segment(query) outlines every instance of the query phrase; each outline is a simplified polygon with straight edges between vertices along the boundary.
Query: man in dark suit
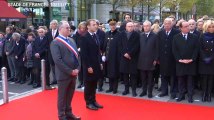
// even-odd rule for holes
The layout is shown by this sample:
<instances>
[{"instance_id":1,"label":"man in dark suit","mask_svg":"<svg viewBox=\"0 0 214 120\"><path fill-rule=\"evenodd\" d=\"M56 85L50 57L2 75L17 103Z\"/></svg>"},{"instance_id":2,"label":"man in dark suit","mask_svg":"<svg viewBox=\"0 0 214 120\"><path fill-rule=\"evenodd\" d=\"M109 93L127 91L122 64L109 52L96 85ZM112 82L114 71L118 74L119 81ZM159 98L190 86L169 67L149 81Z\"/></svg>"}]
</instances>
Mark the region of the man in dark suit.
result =
<instances>
[{"instance_id":1,"label":"man in dark suit","mask_svg":"<svg viewBox=\"0 0 214 120\"><path fill-rule=\"evenodd\" d=\"M193 19L191 19L188 21L189 25L189 26L190 31L188 32L197 36L197 39L196 39L198 42L201 36L201 32L197 31L196 28L196 21ZM198 61L200 60L195 61L197 62L197 73L195 77L194 75L194 87L197 89L199 89L201 85L199 84L201 83L200 80L200 75L198 73Z\"/></svg>"},{"instance_id":2,"label":"man in dark suit","mask_svg":"<svg viewBox=\"0 0 214 120\"><path fill-rule=\"evenodd\" d=\"M34 46L35 50L33 51L34 59L34 67L36 68L35 71L36 72L35 77L36 77L35 79L35 83L34 81L33 87L36 87L41 86L40 74L41 68L41 60L43 59L47 61L47 57L45 56L47 56L48 46L49 45L48 40L46 35L45 37L45 30L43 28L39 28L38 30L38 34L39 36L35 38ZM47 89L50 89L50 81L46 79L47 81L46 80Z\"/></svg>"},{"instance_id":3,"label":"man in dark suit","mask_svg":"<svg viewBox=\"0 0 214 120\"><path fill-rule=\"evenodd\" d=\"M189 29L190 29L189 33L196 35L199 40L199 38L201 33L200 32L196 30L196 21L193 19L191 19L188 21L189 25Z\"/></svg>"},{"instance_id":4,"label":"man in dark suit","mask_svg":"<svg viewBox=\"0 0 214 120\"><path fill-rule=\"evenodd\" d=\"M15 57L15 67L17 75L16 78L18 79L14 82L18 83L23 84L25 83L24 68L24 63L23 58L25 50L25 41L23 37L22 39L20 34L15 32L14 34L13 32L12 38L15 42L13 49L13 53Z\"/></svg>"},{"instance_id":5,"label":"man in dark suit","mask_svg":"<svg viewBox=\"0 0 214 120\"><path fill-rule=\"evenodd\" d=\"M46 73L47 73L46 77L47 81L49 81L48 83L50 83L50 78L49 76L51 69L52 71L52 73L53 79L51 84L55 84L57 83L55 75L55 67L54 69L55 65L50 51L50 45L54 38L55 39L59 34L59 33L57 29L58 23L58 21L56 20L52 20L50 23L50 28L51 28L46 34L46 36L49 42L49 48L47 52L47 56L48 58L46 62L46 68L47 66L46 70L47 68Z\"/></svg>"},{"instance_id":6,"label":"man in dark suit","mask_svg":"<svg viewBox=\"0 0 214 120\"><path fill-rule=\"evenodd\" d=\"M144 31L145 32L140 35L140 49L138 61L138 69L140 70L141 78L143 85L143 91L140 95L141 97L147 94L147 87L148 89L148 97L151 98L153 97L152 93L153 87L153 72L155 69L155 67L158 55L158 38L156 34L152 32L151 31L151 22L147 21L146 21L143 23Z\"/></svg>"},{"instance_id":7,"label":"man in dark suit","mask_svg":"<svg viewBox=\"0 0 214 120\"><path fill-rule=\"evenodd\" d=\"M101 78L102 70L101 72L102 67L101 60L100 43L95 34L96 30L96 20L92 19L89 19L86 23L87 28L88 30L85 36L83 36L81 44L81 54L83 64L86 71L85 79L84 84L85 82L84 96L86 103L86 107L89 109L94 110L98 110L98 108L103 108L103 106L99 105L96 100L96 93L97 83L100 78Z\"/></svg>"},{"instance_id":8,"label":"man in dark suit","mask_svg":"<svg viewBox=\"0 0 214 120\"><path fill-rule=\"evenodd\" d=\"M55 63L56 77L58 85L58 102L57 100L58 108L58 114L59 120L78 120L82 119L80 117L76 117L72 112L71 103L75 89L76 80L78 75L79 70L80 66L79 68L78 52L74 41L70 40L68 37L70 34L70 27L67 21L61 21L59 24L59 36L54 39L51 43L50 47L52 56Z\"/></svg>"},{"instance_id":9,"label":"man in dark suit","mask_svg":"<svg viewBox=\"0 0 214 120\"><path fill-rule=\"evenodd\" d=\"M197 39L199 39L194 35L189 33L189 23L185 21L183 22L181 22L179 26L182 32L174 36L173 41L173 46L172 44L173 52L174 57L175 55L176 63L176 75L178 79L179 96L177 100L178 102L184 100L185 98L185 85L187 81L188 100L189 104L193 102L193 76L196 75L196 62L198 54L198 50L199 48Z\"/></svg>"},{"instance_id":10,"label":"man in dark suit","mask_svg":"<svg viewBox=\"0 0 214 120\"><path fill-rule=\"evenodd\" d=\"M172 45L173 37L180 32L174 28L173 27L173 22L171 18L166 18L163 23L164 27L158 34L158 39L159 45L158 43L159 51L159 61L160 65L161 83L161 92L158 97L162 97L168 95L168 87L170 84L170 89L171 99L172 99L176 98L177 88L177 81L175 73L175 60L172 51Z\"/></svg>"},{"instance_id":11,"label":"man in dark suit","mask_svg":"<svg viewBox=\"0 0 214 120\"><path fill-rule=\"evenodd\" d=\"M96 20L97 25L96 23L96 29L95 34L97 39L98 39L100 46L99 44L100 47L99 48L101 52L102 55L104 51L104 49L103 49L105 38L105 32L103 30L99 29L99 22L100 21ZM98 83L98 90L99 92L103 91L103 87L102 89L104 80L105 79L103 73L102 76L99 80Z\"/></svg>"},{"instance_id":12,"label":"man in dark suit","mask_svg":"<svg viewBox=\"0 0 214 120\"><path fill-rule=\"evenodd\" d=\"M129 94L129 83L132 83L131 84L132 92L132 96L135 97L137 96L136 90L137 84L137 65L139 50L139 44L140 44L139 40L140 36L138 32L134 31L134 26L133 22L128 22L126 25L126 31L123 31L120 35L120 39L119 46L121 47L120 50L120 71L123 75L124 85L125 83L125 89L123 93L121 94L125 95ZM129 81L130 79L130 82Z\"/></svg>"},{"instance_id":13,"label":"man in dark suit","mask_svg":"<svg viewBox=\"0 0 214 120\"><path fill-rule=\"evenodd\" d=\"M12 54L14 44L15 42L11 37L13 33L13 29L12 26L7 26L6 29L6 36L5 34L6 39L4 43L4 59L3 57L5 65L3 66L5 66L10 70L8 71L10 74L10 78L7 80L12 81L16 81L17 79L15 78L16 74L15 65L15 59L13 53Z\"/></svg>"}]
</instances>

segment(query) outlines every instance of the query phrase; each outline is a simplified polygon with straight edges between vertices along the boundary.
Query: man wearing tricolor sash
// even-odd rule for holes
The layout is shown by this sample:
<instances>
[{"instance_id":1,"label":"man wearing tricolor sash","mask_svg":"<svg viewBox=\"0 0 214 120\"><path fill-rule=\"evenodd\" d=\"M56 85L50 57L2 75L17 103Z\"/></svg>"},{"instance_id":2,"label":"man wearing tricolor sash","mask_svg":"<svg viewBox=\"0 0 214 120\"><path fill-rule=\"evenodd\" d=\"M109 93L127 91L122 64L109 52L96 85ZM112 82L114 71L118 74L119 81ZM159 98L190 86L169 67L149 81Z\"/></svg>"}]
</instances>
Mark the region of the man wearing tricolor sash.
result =
<instances>
[{"instance_id":1,"label":"man wearing tricolor sash","mask_svg":"<svg viewBox=\"0 0 214 120\"><path fill-rule=\"evenodd\" d=\"M67 21L61 21L59 24L58 28L59 32L59 36L54 39L51 43L50 50L51 48L51 53L55 64L55 68L56 76L58 87L58 99L57 103L58 109L58 114L59 120L78 120L82 119L80 117L76 117L72 112L71 103L72 99L75 89L76 81L79 71L80 65L79 61L79 57L76 45L68 36L70 35L70 27Z\"/></svg>"}]
</instances>

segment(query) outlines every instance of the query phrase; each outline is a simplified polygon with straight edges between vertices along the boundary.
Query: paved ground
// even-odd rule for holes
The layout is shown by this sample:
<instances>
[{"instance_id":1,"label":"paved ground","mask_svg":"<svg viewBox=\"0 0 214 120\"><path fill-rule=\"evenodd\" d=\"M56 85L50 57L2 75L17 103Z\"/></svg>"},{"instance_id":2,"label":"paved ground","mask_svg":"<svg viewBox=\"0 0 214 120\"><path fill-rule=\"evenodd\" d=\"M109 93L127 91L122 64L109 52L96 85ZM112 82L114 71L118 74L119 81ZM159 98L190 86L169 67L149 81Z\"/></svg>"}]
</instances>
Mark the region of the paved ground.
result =
<instances>
[{"instance_id":1,"label":"paved ground","mask_svg":"<svg viewBox=\"0 0 214 120\"><path fill-rule=\"evenodd\" d=\"M33 94L41 91L41 87L36 89L32 88L32 86L27 85L27 83L20 85L22 84L16 84L13 82L9 82L8 86L10 100L16 99L24 96ZM201 103L201 96L200 98L201 92L197 91L195 91L194 99L194 103L190 103L192 104L206 106L214 106L214 96L212 99L213 101L209 103L207 102L203 103L202 101ZM176 100L172 100L168 97L170 96L162 97L163 98L158 97L158 95L160 92L155 89L154 89L153 93L154 97L151 99L150 100L160 101L165 102L176 102L177 104ZM124 85L123 84L119 84L118 93L114 95L117 96L122 96L122 93L124 89ZM0 103L1 105L3 101L2 86L2 81L0 81ZM104 92L108 89L108 83L105 83L103 87L104 91L101 92L96 92L99 94L108 94ZM146 96L144 97L134 97L137 99L150 99ZM141 88L138 88L137 91L138 96L141 92ZM186 101L188 100L185 100L179 103L190 104ZM132 95L130 94L122 97L132 97ZM79 91L83 91L83 87L82 89L76 89ZM114 94L110 94L108 95L112 95Z\"/></svg>"},{"instance_id":2,"label":"paved ground","mask_svg":"<svg viewBox=\"0 0 214 120\"><path fill-rule=\"evenodd\" d=\"M161 97L162 98L158 97L158 93L159 94L161 93L155 89L153 91L153 96L155 96L151 99L150 99L146 96L142 97L139 97L139 96L142 91L142 89L140 88L138 88L137 91L138 96L134 98L138 99L142 99L152 100L166 102L173 102L177 103L176 100L177 99L172 99L174 100L170 99L170 97L169 96ZM194 101L193 103L188 103L187 98L186 96L186 100L184 100L178 103L188 104L192 104L206 106L213 106L214 108L214 97L212 97L212 102L201 102L201 92L197 90L195 90ZM130 88L130 94L129 94L125 96L122 95L122 93L124 90L124 86L123 84L119 84L118 91L118 93L116 94L111 94L112 95L119 96L128 97L132 97L131 90ZM107 90L108 90L108 83L105 83L103 87L104 91L100 92L96 92L99 94L110 94L108 93L104 92ZM79 91L83 91L83 87L82 89L76 89Z\"/></svg>"}]
</instances>

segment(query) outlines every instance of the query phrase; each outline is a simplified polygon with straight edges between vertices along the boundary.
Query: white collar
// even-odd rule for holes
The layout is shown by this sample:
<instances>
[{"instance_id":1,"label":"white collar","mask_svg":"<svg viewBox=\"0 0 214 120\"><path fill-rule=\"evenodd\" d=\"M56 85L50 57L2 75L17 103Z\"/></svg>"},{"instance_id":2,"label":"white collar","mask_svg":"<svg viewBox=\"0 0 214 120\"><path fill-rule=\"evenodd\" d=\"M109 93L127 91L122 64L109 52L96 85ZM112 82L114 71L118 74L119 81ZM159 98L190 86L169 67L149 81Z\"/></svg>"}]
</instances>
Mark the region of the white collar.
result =
<instances>
[{"instance_id":1,"label":"white collar","mask_svg":"<svg viewBox=\"0 0 214 120\"><path fill-rule=\"evenodd\" d=\"M90 35L94 35L96 33L90 32L88 31Z\"/></svg>"},{"instance_id":2,"label":"white collar","mask_svg":"<svg viewBox=\"0 0 214 120\"><path fill-rule=\"evenodd\" d=\"M190 31L190 33L194 33L194 31Z\"/></svg>"},{"instance_id":3,"label":"white collar","mask_svg":"<svg viewBox=\"0 0 214 120\"><path fill-rule=\"evenodd\" d=\"M187 37L188 33L184 34L185 33L182 33L183 37L185 34Z\"/></svg>"},{"instance_id":4,"label":"white collar","mask_svg":"<svg viewBox=\"0 0 214 120\"><path fill-rule=\"evenodd\" d=\"M65 39L67 39L69 38L64 36L60 34L58 35Z\"/></svg>"},{"instance_id":5,"label":"white collar","mask_svg":"<svg viewBox=\"0 0 214 120\"><path fill-rule=\"evenodd\" d=\"M166 31L165 29L166 34L168 32L168 36L170 34L172 29L168 31Z\"/></svg>"},{"instance_id":6,"label":"white collar","mask_svg":"<svg viewBox=\"0 0 214 120\"><path fill-rule=\"evenodd\" d=\"M145 32L145 34L149 35L150 34L150 30L149 32Z\"/></svg>"}]
</instances>

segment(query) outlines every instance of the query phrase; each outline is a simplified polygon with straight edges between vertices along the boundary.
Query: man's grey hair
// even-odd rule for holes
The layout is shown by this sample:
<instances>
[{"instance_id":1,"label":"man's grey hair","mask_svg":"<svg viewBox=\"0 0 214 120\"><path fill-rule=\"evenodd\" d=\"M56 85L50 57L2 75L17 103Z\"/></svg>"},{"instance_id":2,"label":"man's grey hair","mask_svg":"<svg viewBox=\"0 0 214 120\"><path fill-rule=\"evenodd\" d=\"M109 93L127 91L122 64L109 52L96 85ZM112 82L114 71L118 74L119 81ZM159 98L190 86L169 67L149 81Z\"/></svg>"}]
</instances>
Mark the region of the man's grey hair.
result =
<instances>
[{"instance_id":1,"label":"man's grey hair","mask_svg":"<svg viewBox=\"0 0 214 120\"><path fill-rule=\"evenodd\" d=\"M60 21L58 25L58 29L63 28L61 27L65 24L70 24L68 22L63 20L64 21Z\"/></svg>"},{"instance_id":2,"label":"man's grey hair","mask_svg":"<svg viewBox=\"0 0 214 120\"><path fill-rule=\"evenodd\" d=\"M165 18L164 22L170 21L169 22L173 23L172 18L166 17L168 18Z\"/></svg>"},{"instance_id":3,"label":"man's grey hair","mask_svg":"<svg viewBox=\"0 0 214 120\"><path fill-rule=\"evenodd\" d=\"M20 39L21 37L21 35L19 33L15 32L12 34L12 38L15 38Z\"/></svg>"},{"instance_id":4,"label":"man's grey hair","mask_svg":"<svg viewBox=\"0 0 214 120\"><path fill-rule=\"evenodd\" d=\"M51 24L55 23L58 24L58 21L57 20L53 20L49 23Z\"/></svg>"},{"instance_id":5,"label":"man's grey hair","mask_svg":"<svg viewBox=\"0 0 214 120\"><path fill-rule=\"evenodd\" d=\"M151 27L152 23L150 21L146 20L143 24L144 25L145 24L149 24Z\"/></svg>"}]
</instances>

